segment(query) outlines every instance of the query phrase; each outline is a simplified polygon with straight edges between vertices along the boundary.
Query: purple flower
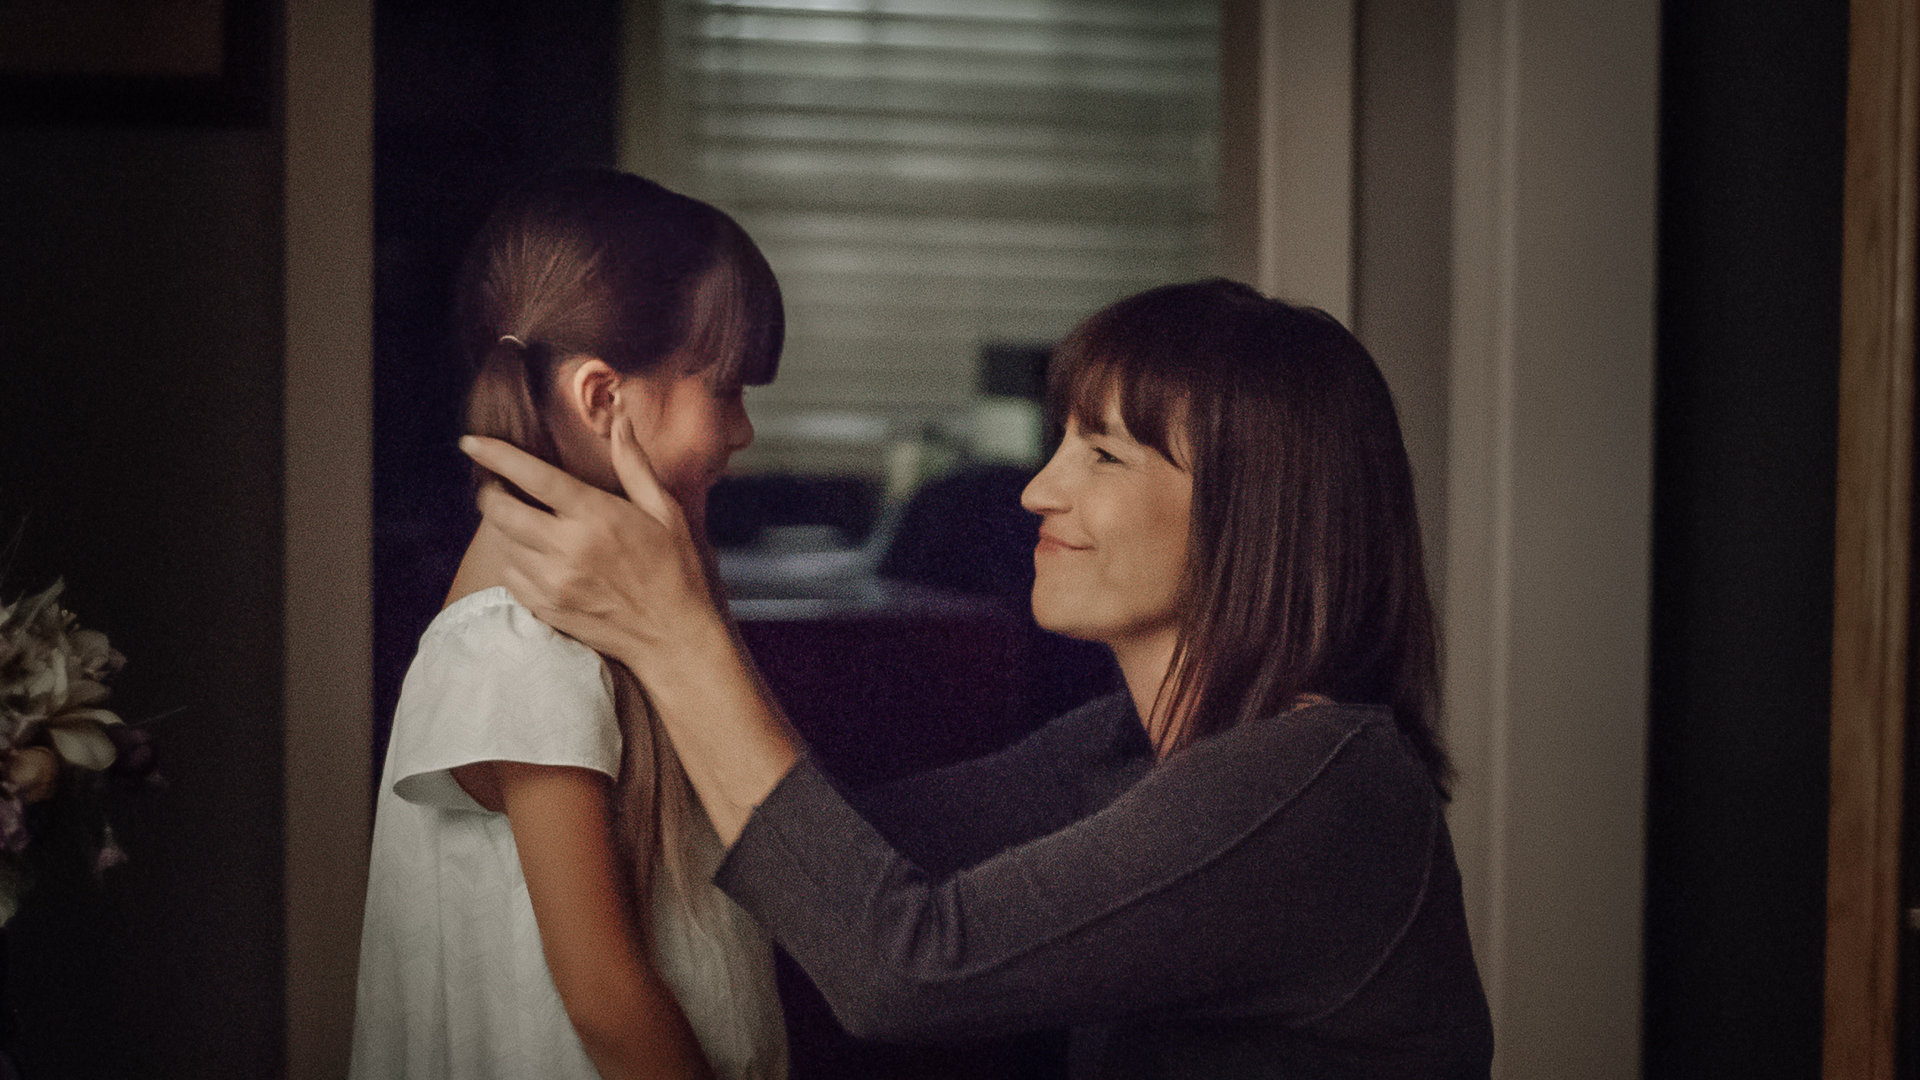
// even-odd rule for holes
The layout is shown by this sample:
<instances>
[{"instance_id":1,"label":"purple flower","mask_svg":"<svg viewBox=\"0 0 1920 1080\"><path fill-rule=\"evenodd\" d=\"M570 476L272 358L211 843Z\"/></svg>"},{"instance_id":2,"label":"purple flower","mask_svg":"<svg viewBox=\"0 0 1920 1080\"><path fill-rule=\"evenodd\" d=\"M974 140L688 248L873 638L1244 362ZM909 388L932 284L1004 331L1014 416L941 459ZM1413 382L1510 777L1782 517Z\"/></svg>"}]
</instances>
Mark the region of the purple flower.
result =
<instances>
[{"instance_id":1,"label":"purple flower","mask_svg":"<svg viewBox=\"0 0 1920 1080\"><path fill-rule=\"evenodd\" d=\"M0 849L18 855L25 851L31 839L25 820L24 806L18 798L9 792L0 796Z\"/></svg>"},{"instance_id":2,"label":"purple flower","mask_svg":"<svg viewBox=\"0 0 1920 1080\"><path fill-rule=\"evenodd\" d=\"M159 786L161 779L157 771L157 758L151 734L141 728L125 724L105 725L105 733L115 746L116 756L106 772L116 783L124 788L151 787Z\"/></svg>"},{"instance_id":3,"label":"purple flower","mask_svg":"<svg viewBox=\"0 0 1920 1080\"><path fill-rule=\"evenodd\" d=\"M104 874L107 870L127 862L127 854L118 844L111 827L106 827L102 839L102 846L95 856L94 871L96 875Z\"/></svg>"}]
</instances>

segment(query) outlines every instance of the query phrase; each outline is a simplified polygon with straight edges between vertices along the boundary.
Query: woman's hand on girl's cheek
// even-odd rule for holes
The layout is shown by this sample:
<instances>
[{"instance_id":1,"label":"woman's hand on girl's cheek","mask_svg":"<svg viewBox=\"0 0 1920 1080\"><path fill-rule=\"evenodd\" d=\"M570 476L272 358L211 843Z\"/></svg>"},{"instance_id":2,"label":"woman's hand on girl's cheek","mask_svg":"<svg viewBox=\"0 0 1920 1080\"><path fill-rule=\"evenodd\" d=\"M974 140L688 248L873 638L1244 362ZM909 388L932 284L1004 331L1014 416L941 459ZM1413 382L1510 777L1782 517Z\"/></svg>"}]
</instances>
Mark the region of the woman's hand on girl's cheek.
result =
<instances>
[{"instance_id":1,"label":"woman's hand on girl's cheek","mask_svg":"<svg viewBox=\"0 0 1920 1080\"><path fill-rule=\"evenodd\" d=\"M632 501L603 492L505 443L490 439L464 438L460 445L473 459L553 509L550 514L516 499L495 483L483 488L477 501L487 524L506 539L505 581L517 599L550 625L633 666L666 643L677 622L711 605L698 545L693 541L677 504L661 490L624 421L616 422L615 463Z\"/></svg>"}]
</instances>

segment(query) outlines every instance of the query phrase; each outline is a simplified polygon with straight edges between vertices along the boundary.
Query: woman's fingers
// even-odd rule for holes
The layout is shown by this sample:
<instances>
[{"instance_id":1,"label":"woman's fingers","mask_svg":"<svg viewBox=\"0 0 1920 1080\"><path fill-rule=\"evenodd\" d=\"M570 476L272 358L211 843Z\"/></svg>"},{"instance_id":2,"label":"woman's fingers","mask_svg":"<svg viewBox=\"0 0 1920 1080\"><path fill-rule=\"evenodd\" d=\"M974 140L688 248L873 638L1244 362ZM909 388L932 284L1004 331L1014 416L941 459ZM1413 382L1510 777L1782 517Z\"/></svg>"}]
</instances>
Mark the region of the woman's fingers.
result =
<instances>
[{"instance_id":1,"label":"woman's fingers","mask_svg":"<svg viewBox=\"0 0 1920 1080\"><path fill-rule=\"evenodd\" d=\"M661 485L644 450L639 444L628 417L620 414L613 421L611 455L615 470L629 499L643 510L662 522L673 522L677 506Z\"/></svg>"},{"instance_id":2,"label":"woman's fingers","mask_svg":"<svg viewBox=\"0 0 1920 1080\"><path fill-rule=\"evenodd\" d=\"M555 525L555 517L512 495L497 481L490 481L482 485L476 497L476 504L484 519L514 544L535 551L546 551L551 549L550 537Z\"/></svg>"},{"instance_id":3,"label":"woman's fingers","mask_svg":"<svg viewBox=\"0 0 1920 1080\"><path fill-rule=\"evenodd\" d=\"M615 420L612 456L629 498L593 488L502 442L476 437L462 438L460 446L478 463L552 508L551 514L520 500L499 483L485 484L476 499L488 526L506 541L503 581L518 599L549 625L631 664L641 643L664 641L700 605L712 603L698 543L693 540L679 506L661 486L625 418Z\"/></svg>"},{"instance_id":4,"label":"woman's fingers","mask_svg":"<svg viewBox=\"0 0 1920 1080\"><path fill-rule=\"evenodd\" d=\"M510 481L561 515L572 515L596 493L595 489L567 473L512 445L497 439L471 435L460 438L459 448L483 467Z\"/></svg>"}]
</instances>

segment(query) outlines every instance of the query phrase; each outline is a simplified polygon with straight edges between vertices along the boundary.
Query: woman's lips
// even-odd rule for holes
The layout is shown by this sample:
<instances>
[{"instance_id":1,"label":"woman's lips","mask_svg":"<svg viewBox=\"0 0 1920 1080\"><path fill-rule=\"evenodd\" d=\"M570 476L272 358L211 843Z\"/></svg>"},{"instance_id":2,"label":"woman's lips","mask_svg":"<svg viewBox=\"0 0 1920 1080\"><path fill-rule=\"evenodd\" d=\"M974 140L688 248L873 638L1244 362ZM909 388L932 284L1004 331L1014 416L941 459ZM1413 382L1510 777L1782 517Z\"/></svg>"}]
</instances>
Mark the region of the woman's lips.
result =
<instances>
[{"instance_id":1,"label":"woman's lips","mask_svg":"<svg viewBox=\"0 0 1920 1080\"><path fill-rule=\"evenodd\" d=\"M1083 550L1081 547L1067 543L1042 531L1039 537L1034 550L1036 555L1078 550Z\"/></svg>"}]
</instances>

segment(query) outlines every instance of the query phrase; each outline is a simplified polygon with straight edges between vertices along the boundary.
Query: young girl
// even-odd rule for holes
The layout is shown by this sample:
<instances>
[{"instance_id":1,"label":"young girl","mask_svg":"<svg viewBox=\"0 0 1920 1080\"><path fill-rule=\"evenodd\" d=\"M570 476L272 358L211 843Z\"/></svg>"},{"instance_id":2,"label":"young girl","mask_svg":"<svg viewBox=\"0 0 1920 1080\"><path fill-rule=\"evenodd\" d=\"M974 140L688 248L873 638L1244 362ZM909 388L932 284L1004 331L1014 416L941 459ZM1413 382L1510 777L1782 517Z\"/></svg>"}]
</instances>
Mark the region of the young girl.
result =
<instances>
[{"instance_id":1,"label":"young girl","mask_svg":"<svg viewBox=\"0 0 1920 1080\"><path fill-rule=\"evenodd\" d=\"M784 1077L787 1055L767 940L757 926L709 883L723 852L640 688L624 669L537 621L502 585L499 534L483 524L469 545L444 609L425 632L402 689L378 796L358 986L352 1076L366 1080L465 1078ZM456 324L476 374L468 402L468 430L506 439L593 484L617 490L609 443L615 424L630 425L691 522L700 522L706 494L732 454L752 441L741 388L773 379L784 330L779 292L763 256L723 212L634 176L599 170L563 173L526 188L498 209L475 243L461 281Z\"/></svg>"}]
</instances>

